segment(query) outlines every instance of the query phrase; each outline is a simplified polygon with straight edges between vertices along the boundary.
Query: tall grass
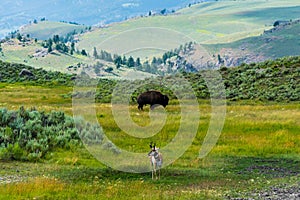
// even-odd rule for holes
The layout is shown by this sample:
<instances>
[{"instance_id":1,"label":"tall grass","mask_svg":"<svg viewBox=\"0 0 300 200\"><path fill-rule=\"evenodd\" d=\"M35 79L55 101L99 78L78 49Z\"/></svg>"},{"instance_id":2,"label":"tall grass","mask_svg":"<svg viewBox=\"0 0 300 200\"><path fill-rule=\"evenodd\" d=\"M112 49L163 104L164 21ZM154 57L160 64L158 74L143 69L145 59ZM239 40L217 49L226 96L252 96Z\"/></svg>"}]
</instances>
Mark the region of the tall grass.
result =
<instances>
[{"instance_id":1,"label":"tall grass","mask_svg":"<svg viewBox=\"0 0 300 200\"><path fill-rule=\"evenodd\" d=\"M224 199L226 195L244 197L245 192L266 189L272 185L283 184L296 184L299 180L299 163L300 143L299 126L300 108L298 103L260 103L240 101L236 102L230 102L227 106L227 112L225 124L220 138L210 154L202 160L197 157L207 131L211 115L211 109L209 101L200 101L199 107L201 115L197 134L192 144L181 157L162 170L161 180L152 182L150 173L135 174L120 172L110 169L93 158L87 150L81 148L70 151L58 151L51 154L41 163L0 162L0 194L0 199L152 199ZM62 110L72 115L72 105L70 97L63 95L70 92L72 88L60 87L23 86L19 84L2 84L0 88L1 95L0 100L1 107L16 109L22 105L26 108L34 107L41 111ZM164 128L155 136L145 139L140 139L129 136L119 128L113 118L110 104L104 104L96 103L96 116L106 135L120 148L135 152L149 152L149 141L154 141L162 147L169 143L177 132L180 121L180 108L178 104L171 104L166 107L168 117ZM137 110L137 105L130 105L131 116L136 123L146 126L150 122L147 106L143 112ZM22 177L22 181L8 184L1 184L7 178Z\"/></svg>"}]
</instances>

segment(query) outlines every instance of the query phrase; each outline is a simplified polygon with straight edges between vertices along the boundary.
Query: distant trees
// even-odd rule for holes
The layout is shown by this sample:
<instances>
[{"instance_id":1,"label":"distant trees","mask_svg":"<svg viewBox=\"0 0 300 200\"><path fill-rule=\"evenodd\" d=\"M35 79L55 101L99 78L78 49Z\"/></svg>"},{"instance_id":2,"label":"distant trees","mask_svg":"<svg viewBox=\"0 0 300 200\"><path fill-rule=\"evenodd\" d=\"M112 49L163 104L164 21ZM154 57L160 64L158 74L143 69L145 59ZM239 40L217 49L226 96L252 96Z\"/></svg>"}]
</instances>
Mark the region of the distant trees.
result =
<instances>
[{"instance_id":1,"label":"distant trees","mask_svg":"<svg viewBox=\"0 0 300 200\"><path fill-rule=\"evenodd\" d=\"M82 49L81 51L81 55L86 56L88 55L85 49Z\"/></svg>"},{"instance_id":2,"label":"distant trees","mask_svg":"<svg viewBox=\"0 0 300 200\"><path fill-rule=\"evenodd\" d=\"M17 34L16 38L20 41L22 41L22 37L20 33L17 33Z\"/></svg>"},{"instance_id":3,"label":"distant trees","mask_svg":"<svg viewBox=\"0 0 300 200\"><path fill-rule=\"evenodd\" d=\"M164 9L160 11L160 13L161 15L165 15L167 10L165 7Z\"/></svg>"},{"instance_id":4,"label":"distant trees","mask_svg":"<svg viewBox=\"0 0 300 200\"><path fill-rule=\"evenodd\" d=\"M56 44L60 42L59 35L54 35L53 38L53 42Z\"/></svg>"},{"instance_id":5,"label":"distant trees","mask_svg":"<svg viewBox=\"0 0 300 200\"><path fill-rule=\"evenodd\" d=\"M139 56L136 60L135 66L138 67L142 66L141 65L141 62Z\"/></svg>"},{"instance_id":6,"label":"distant trees","mask_svg":"<svg viewBox=\"0 0 300 200\"><path fill-rule=\"evenodd\" d=\"M53 48L52 50L52 45L49 45L47 51L48 53L52 52Z\"/></svg>"},{"instance_id":7,"label":"distant trees","mask_svg":"<svg viewBox=\"0 0 300 200\"><path fill-rule=\"evenodd\" d=\"M94 47L93 52L93 57L97 59L98 57L98 53L96 47Z\"/></svg>"},{"instance_id":8,"label":"distant trees","mask_svg":"<svg viewBox=\"0 0 300 200\"><path fill-rule=\"evenodd\" d=\"M70 54L73 55L73 54L75 50L75 43L73 41L71 44Z\"/></svg>"},{"instance_id":9,"label":"distant trees","mask_svg":"<svg viewBox=\"0 0 300 200\"><path fill-rule=\"evenodd\" d=\"M108 52L103 50L102 49L98 58L99 59L106 60L104 61L112 62L113 60L112 55Z\"/></svg>"},{"instance_id":10,"label":"distant trees","mask_svg":"<svg viewBox=\"0 0 300 200\"><path fill-rule=\"evenodd\" d=\"M243 64L239 67L229 68L223 67L218 70L222 77L226 91L226 99L233 101L248 99L263 101L276 101L281 102L296 101L300 101L300 72L299 70L300 56L295 57L289 57L278 59L274 61L266 61L261 63ZM13 64L0 61L0 70L1 78L0 82L11 83L22 82L31 83L35 85L72 85L72 79L73 75L47 71L19 64ZM210 93L202 76L201 73L193 72L193 73L177 70L176 73L181 73L191 84L198 98L210 98ZM159 71L159 67L164 66L163 62L159 65L153 65L160 62L158 58L152 58L152 65L148 59L137 68L143 71L160 74L165 73L170 73L171 75L163 77L170 80L178 75L172 75L173 72L172 65L168 64L169 60L166 61L166 65L163 71ZM98 102L110 102L111 94L116 83L112 80L101 79L101 86L97 87L97 92L96 97ZM94 69L96 74L100 74L101 70L110 73L115 69L111 65L107 66L101 61L96 62ZM20 70L24 68L30 70L35 76L19 76ZM121 64L122 56L117 56L114 61L124 68L128 66ZM162 90L161 85L156 88ZM219 88L210 88L216 90ZM138 86L140 82L136 82ZM137 67L137 60L135 64ZM129 57L127 60L131 60Z\"/></svg>"},{"instance_id":11,"label":"distant trees","mask_svg":"<svg viewBox=\"0 0 300 200\"><path fill-rule=\"evenodd\" d=\"M122 64L122 60L121 56L117 56L114 60L114 62L117 68L120 68Z\"/></svg>"},{"instance_id":12,"label":"distant trees","mask_svg":"<svg viewBox=\"0 0 300 200\"><path fill-rule=\"evenodd\" d=\"M113 62L114 60L112 57L111 53L107 52L108 51L101 50L99 54L97 50L95 46L93 49L93 50L93 57L96 59L104 60L109 62Z\"/></svg>"},{"instance_id":13,"label":"distant trees","mask_svg":"<svg viewBox=\"0 0 300 200\"><path fill-rule=\"evenodd\" d=\"M52 52L53 50L54 49L62 53L67 53L69 52L69 48L65 43L61 41L59 35L54 35L53 38L50 38L42 43L42 45L43 47L48 49L48 53ZM73 53L75 44L71 44L71 53L72 51L71 55Z\"/></svg>"},{"instance_id":14,"label":"distant trees","mask_svg":"<svg viewBox=\"0 0 300 200\"><path fill-rule=\"evenodd\" d=\"M133 67L135 66L135 62L132 56L131 55L128 59L127 63L126 63L128 67L132 68Z\"/></svg>"}]
</instances>

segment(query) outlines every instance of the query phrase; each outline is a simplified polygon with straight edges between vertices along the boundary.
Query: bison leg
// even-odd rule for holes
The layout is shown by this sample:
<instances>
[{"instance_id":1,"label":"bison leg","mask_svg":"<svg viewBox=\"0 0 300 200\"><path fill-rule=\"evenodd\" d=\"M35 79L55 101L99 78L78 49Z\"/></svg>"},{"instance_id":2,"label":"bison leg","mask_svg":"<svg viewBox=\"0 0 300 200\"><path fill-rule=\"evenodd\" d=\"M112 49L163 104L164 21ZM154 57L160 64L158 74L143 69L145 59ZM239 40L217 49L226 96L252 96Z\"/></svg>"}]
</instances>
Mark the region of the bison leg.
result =
<instances>
[{"instance_id":1,"label":"bison leg","mask_svg":"<svg viewBox=\"0 0 300 200\"><path fill-rule=\"evenodd\" d=\"M143 110L143 104L139 104L138 108L139 110Z\"/></svg>"}]
</instances>

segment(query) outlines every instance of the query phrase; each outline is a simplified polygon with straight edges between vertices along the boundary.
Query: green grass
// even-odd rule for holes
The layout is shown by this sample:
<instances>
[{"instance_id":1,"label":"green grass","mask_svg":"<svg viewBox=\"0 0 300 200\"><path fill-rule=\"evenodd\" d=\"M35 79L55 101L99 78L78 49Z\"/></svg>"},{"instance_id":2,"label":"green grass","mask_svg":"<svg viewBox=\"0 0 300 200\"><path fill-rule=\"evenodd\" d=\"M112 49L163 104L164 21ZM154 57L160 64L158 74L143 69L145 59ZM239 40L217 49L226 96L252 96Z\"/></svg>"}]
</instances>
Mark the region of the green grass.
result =
<instances>
[{"instance_id":1,"label":"green grass","mask_svg":"<svg viewBox=\"0 0 300 200\"><path fill-rule=\"evenodd\" d=\"M269 29L277 19L286 20L295 19L299 17L296 11L299 7L299 2L295 0L285 2L277 0L273 1L248 1L222 1L201 3L190 8L186 8L178 11L175 15L147 17L135 19L113 24L106 28L102 29L97 29L81 36L78 47L87 49L91 52L95 45L98 49L104 49L111 52L122 53L133 53L129 51L139 49L139 55L143 57L152 57L148 55L149 51L140 48L150 46L155 49L172 49L176 48L181 44L194 40L200 43L205 44L227 43L251 36L256 36L262 33L264 29ZM152 42L147 44L147 40Z\"/></svg>"},{"instance_id":2,"label":"green grass","mask_svg":"<svg viewBox=\"0 0 300 200\"><path fill-rule=\"evenodd\" d=\"M78 73L82 71L83 66L96 64L96 62L93 58L84 56L77 54L70 55L55 51L43 57L32 57L38 49L40 50L45 49L41 46L40 42L36 43L33 42L24 46L15 39L15 45L10 45L6 43L2 44L3 54L0 54L0 59L6 62L23 64L37 68L41 68L50 71L58 71L66 73ZM118 69L111 63L108 65L112 65L113 69L113 73L107 73L103 74L102 78L107 78L120 79L124 78L129 79L144 78L153 76L155 75L133 69L126 68ZM70 66L77 66L79 63L84 65L80 68L75 71L69 71L68 68ZM91 73L94 73L93 69L94 68L90 69Z\"/></svg>"},{"instance_id":3,"label":"green grass","mask_svg":"<svg viewBox=\"0 0 300 200\"><path fill-rule=\"evenodd\" d=\"M271 33L263 34L259 36L251 37L225 44L214 44L205 46L215 52L220 52L222 51L226 53L225 48L229 51L233 51L234 53L238 55L241 53L241 49L245 49L242 58L247 58L251 54L258 58L258 57L262 57L270 59L274 59L283 57L288 55L290 56L299 55L299 48L300 44L298 41L298 36L297 34L300 30L300 23L287 26ZM221 56L225 56L221 53L220 54Z\"/></svg>"},{"instance_id":4,"label":"green grass","mask_svg":"<svg viewBox=\"0 0 300 200\"><path fill-rule=\"evenodd\" d=\"M259 103L242 101L230 102L227 106L227 114L224 128L217 144L209 155L202 159L198 159L198 153L207 130L211 114L210 102L201 100L199 105L201 116L197 135L192 144L180 158L162 170L161 180L152 182L150 173L134 174L116 171L100 163L84 148L73 149L69 151L57 150L45 160L39 163L29 163L12 161L8 162L0 161L0 177L5 180L9 177L18 177L23 181L9 184L0 184L0 199L139 199L223 199L227 196L236 197L245 197L253 191L267 189L272 186L281 184L294 185L299 182L300 146L299 124L300 108L299 103ZM69 114L72 114L71 98L65 98L63 94L69 93L73 88L60 86L52 87L33 86L18 84L1 84L0 89L1 94L0 101L1 107L16 109L23 104L25 108L35 107L41 111L62 110ZM148 152L148 142L153 140L159 143L161 147L170 142L177 130L179 123L179 106L173 103L167 106L168 118L163 130L155 136L143 140L131 137L118 128L112 116L110 104L104 104L96 103L96 109L97 117L107 136L117 145L121 148L137 152ZM140 124L149 122L148 107L142 112L138 111L135 105L131 105L130 110L133 120Z\"/></svg>"},{"instance_id":5,"label":"green grass","mask_svg":"<svg viewBox=\"0 0 300 200\"><path fill-rule=\"evenodd\" d=\"M63 36L74 31L78 32L76 33L81 33L81 31L86 31L87 26L81 25L76 25L67 23L59 22L40 21L36 24L32 24L24 26L23 26L21 30L20 29L21 34L27 35L28 33L32 38L36 38L40 40L48 40L49 38L53 38L53 35L58 35Z\"/></svg>"},{"instance_id":6,"label":"green grass","mask_svg":"<svg viewBox=\"0 0 300 200\"><path fill-rule=\"evenodd\" d=\"M259 0L253 1L249 0L243 1L220 1L200 3L189 8L182 9L172 15L163 16L141 17L117 23L114 23L105 28L95 28L91 31L79 35L79 41L75 47L80 50L84 49L92 56L93 50L95 46L99 52L102 49L112 53L131 55L135 57L141 57L142 61L150 59L154 56L160 56L165 52L191 41L195 41L201 44L218 44L229 43L234 46L231 42L235 42L248 37L258 36L262 34L264 30L270 29L276 20L287 20L299 18L298 12L300 4L297 0L282 1L278 0L268 1ZM57 70L67 72L66 68L71 65L76 65L77 63L94 64L95 60L83 56L77 55L72 56L60 53L50 54L44 57L35 58L31 58L37 49L41 49L39 44L26 45L24 48L22 45L15 45L11 46L2 44L4 55L0 54L0 59L6 61L27 64L38 68L42 68L50 70ZM249 49L254 51L256 56L256 52L264 53L271 58L291 55L295 55L299 48L287 48L290 44L297 45L297 37L287 33L282 33L284 39L279 40L274 44L272 49L265 46L265 41L260 42L252 38L249 41L250 47L252 43L256 44ZM54 34L65 34L71 31L84 28L83 26L78 26L65 23L44 21L30 26L23 27L23 33L40 38L46 39L50 37ZM148 76L148 74L141 74L131 70L122 71L114 69L114 74L108 74L105 76L116 78L127 76L133 77L138 76ZM239 49L235 56L241 56ZM257 43L262 47L257 50ZM298 32L297 29L293 32Z\"/></svg>"},{"instance_id":7,"label":"green grass","mask_svg":"<svg viewBox=\"0 0 300 200\"><path fill-rule=\"evenodd\" d=\"M67 67L71 65L75 66L79 63L92 63L92 59L87 57L75 54L73 55L64 54L56 51L47 55L43 57L33 57L37 50L45 50L38 41L38 43L31 42L33 43L23 46L22 47L22 43L18 44L18 40L14 39L15 45L2 44L3 54L0 54L0 59L4 61L24 64L32 66L36 68L42 68L48 70L55 71L68 72Z\"/></svg>"}]
</instances>

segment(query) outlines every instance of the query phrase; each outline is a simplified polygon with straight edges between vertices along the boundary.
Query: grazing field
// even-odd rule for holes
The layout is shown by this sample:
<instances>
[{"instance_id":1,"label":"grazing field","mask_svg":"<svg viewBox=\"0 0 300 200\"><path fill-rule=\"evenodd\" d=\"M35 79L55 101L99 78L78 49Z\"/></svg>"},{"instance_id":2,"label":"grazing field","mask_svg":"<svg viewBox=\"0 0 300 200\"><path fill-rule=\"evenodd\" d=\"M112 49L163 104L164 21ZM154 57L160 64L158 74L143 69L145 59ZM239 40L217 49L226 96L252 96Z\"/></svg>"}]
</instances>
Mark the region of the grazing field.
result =
<instances>
[{"instance_id":1,"label":"grazing field","mask_svg":"<svg viewBox=\"0 0 300 200\"><path fill-rule=\"evenodd\" d=\"M201 114L198 131L193 143L180 158L162 170L162 176L160 180L151 180L151 173L134 174L116 171L102 164L94 158L90 154L85 148L72 148L68 150L58 150L46 156L48 159L35 163L0 160L0 199L201 199L252 198L260 198L259 194L268 191L272 187L286 188L299 187L300 175L300 134L300 107L298 102L292 103L282 103L243 101L228 102L226 119L222 134L213 150L207 157L200 160L197 156L209 125L211 108L209 101L199 100L199 107ZM22 106L26 108L34 107L38 110L49 112L53 110L61 110L72 116L72 100L67 94L72 91L72 87L57 86L53 87L0 83L0 106L15 110ZM166 109L168 116L165 126L157 135L146 139L139 139L128 136L117 126L113 118L110 104L104 104L96 103L97 118L105 133L119 148L137 152L145 152L145 160L150 140L162 147L171 141L177 131L180 121L180 106L175 102L171 102ZM130 105L130 110L133 121L139 124L149 124L148 106L145 112L138 111L136 105Z\"/></svg>"}]
</instances>

